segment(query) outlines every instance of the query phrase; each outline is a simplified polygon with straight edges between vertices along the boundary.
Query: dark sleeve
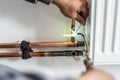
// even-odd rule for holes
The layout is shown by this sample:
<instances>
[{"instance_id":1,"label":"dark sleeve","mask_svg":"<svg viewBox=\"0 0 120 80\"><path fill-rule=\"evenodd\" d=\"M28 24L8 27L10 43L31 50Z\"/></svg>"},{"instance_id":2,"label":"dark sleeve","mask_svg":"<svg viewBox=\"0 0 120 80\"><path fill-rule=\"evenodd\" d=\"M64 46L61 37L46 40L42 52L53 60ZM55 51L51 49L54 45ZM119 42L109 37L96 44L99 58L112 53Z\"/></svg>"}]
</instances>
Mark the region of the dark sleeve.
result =
<instances>
[{"instance_id":1,"label":"dark sleeve","mask_svg":"<svg viewBox=\"0 0 120 80\"><path fill-rule=\"evenodd\" d=\"M39 1L48 5L49 5L52 0L25 0L32 3L37 3Z\"/></svg>"},{"instance_id":2,"label":"dark sleeve","mask_svg":"<svg viewBox=\"0 0 120 80\"><path fill-rule=\"evenodd\" d=\"M49 5L51 1L52 0L38 0L44 3Z\"/></svg>"}]
</instances>

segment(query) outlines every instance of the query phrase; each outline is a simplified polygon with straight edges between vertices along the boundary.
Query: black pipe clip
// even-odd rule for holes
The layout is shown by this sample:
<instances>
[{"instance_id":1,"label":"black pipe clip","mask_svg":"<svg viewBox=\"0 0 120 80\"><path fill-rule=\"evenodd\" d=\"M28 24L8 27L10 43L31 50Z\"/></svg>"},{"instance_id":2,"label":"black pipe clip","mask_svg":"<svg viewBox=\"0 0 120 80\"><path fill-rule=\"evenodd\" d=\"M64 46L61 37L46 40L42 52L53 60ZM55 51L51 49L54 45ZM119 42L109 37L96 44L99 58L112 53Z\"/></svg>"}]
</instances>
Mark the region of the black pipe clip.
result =
<instances>
[{"instance_id":1,"label":"black pipe clip","mask_svg":"<svg viewBox=\"0 0 120 80\"><path fill-rule=\"evenodd\" d=\"M29 45L31 43L23 40L20 45L20 49L22 52L22 59L27 59L31 58L30 52L34 52L33 51Z\"/></svg>"}]
</instances>

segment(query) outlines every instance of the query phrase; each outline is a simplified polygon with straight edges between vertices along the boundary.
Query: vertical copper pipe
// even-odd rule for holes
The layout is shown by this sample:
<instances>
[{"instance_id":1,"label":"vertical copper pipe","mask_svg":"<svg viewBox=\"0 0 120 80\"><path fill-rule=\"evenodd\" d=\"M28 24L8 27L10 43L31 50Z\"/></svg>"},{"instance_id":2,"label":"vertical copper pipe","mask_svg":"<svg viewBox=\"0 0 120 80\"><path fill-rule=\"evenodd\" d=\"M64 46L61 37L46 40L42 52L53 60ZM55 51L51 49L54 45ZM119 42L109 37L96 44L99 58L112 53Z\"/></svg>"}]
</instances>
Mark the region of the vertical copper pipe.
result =
<instances>
[{"instance_id":1,"label":"vertical copper pipe","mask_svg":"<svg viewBox=\"0 0 120 80\"><path fill-rule=\"evenodd\" d=\"M72 19L71 28L73 30L75 30L75 19L74 18Z\"/></svg>"},{"instance_id":2,"label":"vertical copper pipe","mask_svg":"<svg viewBox=\"0 0 120 80\"><path fill-rule=\"evenodd\" d=\"M75 19L74 18L72 19L71 28L74 32L75 30ZM75 37L71 37L71 42L75 42Z\"/></svg>"}]
</instances>

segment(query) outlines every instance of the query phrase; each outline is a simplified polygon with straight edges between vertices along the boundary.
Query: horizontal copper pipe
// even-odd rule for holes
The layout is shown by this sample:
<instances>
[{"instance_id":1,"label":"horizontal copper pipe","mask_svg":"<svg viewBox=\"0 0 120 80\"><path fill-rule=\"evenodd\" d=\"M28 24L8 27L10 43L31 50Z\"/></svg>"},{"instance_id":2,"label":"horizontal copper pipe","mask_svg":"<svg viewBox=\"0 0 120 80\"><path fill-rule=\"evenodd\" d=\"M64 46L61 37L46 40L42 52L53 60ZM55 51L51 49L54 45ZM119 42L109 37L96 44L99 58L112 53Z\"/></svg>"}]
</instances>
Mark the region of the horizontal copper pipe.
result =
<instances>
[{"instance_id":1,"label":"horizontal copper pipe","mask_svg":"<svg viewBox=\"0 0 120 80\"><path fill-rule=\"evenodd\" d=\"M73 47L84 46L84 42L82 41L80 42L31 42L29 46L33 48L38 48L51 47ZM20 47L20 43L19 45L16 41L16 43L0 43L0 48L19 48Z\"/></svg>"},{"instance_id":2,"label":"horizontal copper pipe","mask_svg":"<svg viewBox=\"0 0 120 80\"><path fill-rule=\"evenodd\" d=\"M22 55L17 52L8 52L6 53L0 53L0 58L11 57L22 57ZM40 52L32 52L29 54L33 57L43 57L48 55L49 56L52 54L50 53L44 53L44 54ZM46 54L46 55L45 56L45 54Z\"/></svg>"},{"instance_id":3,"label":"horizontal copper pipe","mask_svg":"<svg viewBox=\"0 0 120 80\"><path fill-rule=\"evenodd\" d=\"M21 54L20 54L16 52L8 52L6 53L0 53L0 58L4 58L11 57L21 57Z\"/></svg>"},{"instance_id":4,"label":"horizontal copper pipe","mask_svg":"<svg viewBox=\"0 0 120 80\"><path fill-rule=\"evenodd\" d=\"M60 56L73 56L77 55L78 56L83 55L83 51L76 50L74 51L56 51L42 52L30 52L30 55L33 57L47 57L54 56L52 57L57 56L55 57ZM0 58L13 57L20 57L23 55L18 52L8 52L4 53L6 52L2 53L1 51L0 55Z\"/></svg>"},{"instance_id":5,"label":"horizontal copper pipe","mask_svg":"<svg viewBox=\"0 0 120 80\"><path fill-rule=\"evenodd\" d=\"M22 55L17 52L7 52L5 53L0 53L0 58L11 57L22 57ZM43 55L43 53L33 52L32 52L29 54L33 57L42 57ZM50 56L50 53L49 54Z\"/></svg>"}]
</instances>

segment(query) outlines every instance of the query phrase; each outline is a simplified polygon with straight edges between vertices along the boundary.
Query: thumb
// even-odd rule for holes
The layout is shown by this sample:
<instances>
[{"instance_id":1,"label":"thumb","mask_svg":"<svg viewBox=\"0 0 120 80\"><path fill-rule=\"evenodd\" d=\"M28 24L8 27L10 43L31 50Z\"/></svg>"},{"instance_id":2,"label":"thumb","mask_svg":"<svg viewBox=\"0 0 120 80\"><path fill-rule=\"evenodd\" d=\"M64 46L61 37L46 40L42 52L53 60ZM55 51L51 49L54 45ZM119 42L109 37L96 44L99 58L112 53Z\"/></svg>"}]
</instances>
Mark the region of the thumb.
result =
<instances>
[{"instance_id":1,"label":"thumb","mask_svg":"<svg viewBox=\"0 0 120 80\"><path fill-rule=\"evenodd\" d=\"M86 21L81 15L77 14L77 16L76 20L82 24L83 25L87 24L86 23Z\"/></svg>"}]
</instances>

